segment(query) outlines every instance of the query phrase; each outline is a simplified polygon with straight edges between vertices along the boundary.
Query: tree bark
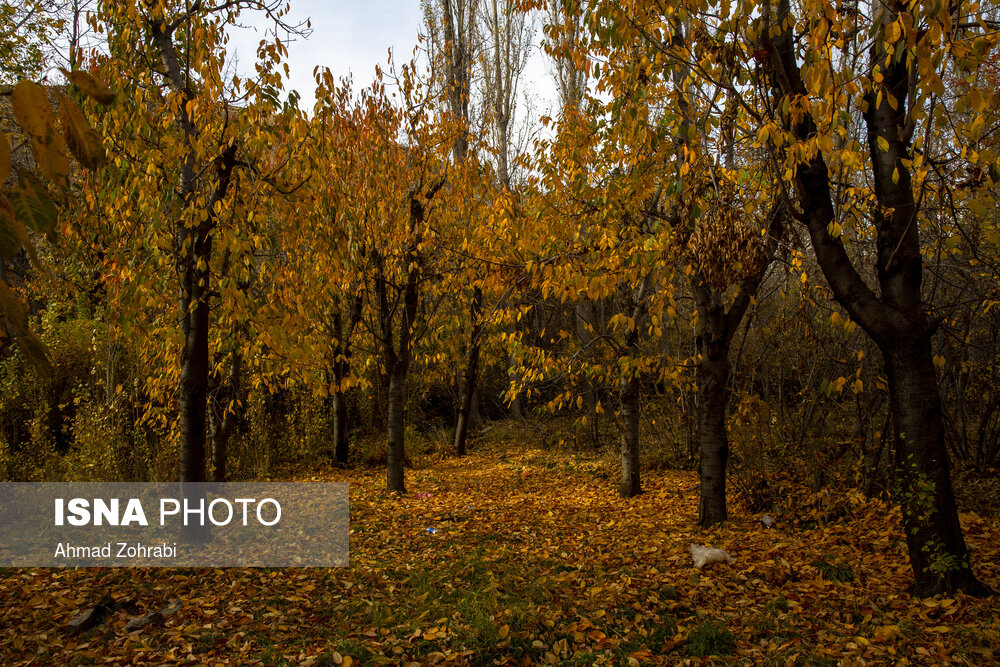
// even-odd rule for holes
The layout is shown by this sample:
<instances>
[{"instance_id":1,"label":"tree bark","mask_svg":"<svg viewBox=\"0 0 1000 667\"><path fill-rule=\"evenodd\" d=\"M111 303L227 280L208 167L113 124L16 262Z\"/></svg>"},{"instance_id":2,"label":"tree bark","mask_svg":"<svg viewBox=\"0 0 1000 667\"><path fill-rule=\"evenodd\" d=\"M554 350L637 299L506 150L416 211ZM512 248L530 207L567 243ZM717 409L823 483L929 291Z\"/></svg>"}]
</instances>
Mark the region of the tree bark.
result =
<instances>
[{"instance_id":1,"label":"tree bark","mask_svg":"<svg viewBox=\"0 0 1000 667\"><path fill-rule=\"evenodd\" d=\"M478 370L480 354L482 329L482 316L483 294L481 288L475 287L470 312L472 330L466 356L466 366L457 419L454 441L454 448L456 456L465 456L467 447L467 436L472 416L472 406L478 379Z\"/></svg>"},{"instance_id":2,"label":"tree bark","mask_svg":"<svg viewBox=\"0 0 1000 667\"><path fill-rule=\"evenodd\" d=\"M624 340L624 354L619 364L627 360L629 364L620 366L621 375L619 383L620 414L622 421L622 430L620 435L621 449L621 482L619 488L620 495L626 498L641 494L639 436L641 389L641 380L634 363L640 352L640 333L643 329L648 308L647 300L651 287L651 278L645 275L636 290L625 289L625 310L633 323Z\"/></svg>"},{"instance_id":3,"label":"tree bark","mask_svg":"<svg viewBox=\"0 0 1000 667\"><path fill-rule=\"evenodd\" d=\"M334 385L331 398L332 400L334 453L335 461L346 466L349 460L347 393L342 386L351 371L352 348L351 343L354 331L363 314L363 295L358 285L354 289L355 293L348 319L345 326L339 310L334 313L333 322L335 341L333 352L332 368L334 377Z\"/></svg>"},{"instance_id":4,"label":"tree bark","mask_svg":"<svg viewBox=\"0 0 1000 667\"><path fill-rule=\"evenodd\" d=\"M180 443L179 471L181 484L205 482L206 478L207 407L209 368L210 287L213 233L215 229L215 205L224 200L228 192L239 144L235 142L220 145L220 154L214 159L215 185L206 203L204 221L191 228L182 220L177 227L177 268L181 283L179 301L184 342L181 352L181 374L178 388ZM148 23L149 34L159 54L165 81L183 100L176 122L185 139L186 152L180 168L180 188L184 206L193 201L199 186L199 171L196 167L197 153L193 146L201 134L186 104L197 98L190 79L175 49L174 30L162 17ZM199 541L207 538L208 528L191 525L183 529L182 540Z\"/></svg>"},{"instance_id":5,"label":"tree bark","mask_svg":"<svg viewBox=\"0 0 1000 667\"><path fill-rule=\"evenodd\" d=\"M595 337L595 332L599 330L598 311L596 303L590 299L584 298L577 301L574 307L577 333L582 348L587 348L591 346ZM589 414L596 405L598 400L598 385L589 378L583 378L584 388L583 392L584 408Z\"/></svg>"},{"instance_id":6,"label":"tree bark","mask_svg":"<svg viewBox=\"0 0 1000 667\"><path fill-rule=\"evenodd\" d=\"M346 394L338 388L334 390L332 397L332 403L334 423L333 428L334 448L335 460L339 463L344 465L348 464L349 458L348 425L347 405ZM342 377L337 384L342 381Z\"/></svg>"},{"instance_id":7,"label":"tree bark","mask_svg":"<svg viewBox=\"0 0 1000 667\"><path fill-rule=\"evenodd\" d=\"M639 438L640 408L640 384L638 378L633 376L620 380L621 415L623 424L621 438L621 482L619 488L620 495L624 498L630 498L641 494Z\"/></svg>"},{"instance_id":8,"label":"tree bark","mask_svg":"<svg viewBox=\"0 0 1000 667\"><path fill-rule=\"evenodd\" d=\"M864 118L868 133L874 189L879 206L873 213L878 254L876 267L881 296L868 287L848 255L841 236L829 232L835 219L827 167L822 153L818 153L798 167L795 178L796 193L818 262L838 302L879 346L886 366L895 432L902 509L916 594L950 593L960 589L972 594L986 594L990 589L974 577L957 514L943 434L940 399L930 343L934 328L922 299L922 259L919 235L919 214L908 164L911 157L907 104L911 79L907 58L887 60L883 40L885 28L907 9L901 2L884 2L877 18L883 24L871 46L870 62L882 68L884 93L867 92ZM766 7L761 43L770 56L775 98L807 94L796 58L794 37L789 29L790 0L780 0L774 17ZM808 141L817 131L811 115L782 118L785 125L799 141ZM778 29L774 34L767 24L772 18Z\"/></svg>"},{"instance_id":9,"label":"tree bark","mask_svg":"<svg viewBox=\"0 0 1000 667\"><path fill-rule=\"evenodd\" d=\"M209 279L208 261L211 257L211 235L194 234L191 255L183 265L183 279L180 302L184 343L181 353L181 372L178 390L180 443L179 468L182 495L193 502L204 500L203 490L188 485L206 482L206 450L209 367L209 340L210 310L206 289ZM200 543L208 540L210 533L208 526L192 522L182 527L180 539L187 543ZM199 258L205 258L204 268L199 269Z\"/></svg>"},{"instance_id":10,"label":"tree bark","mask_svg":"<svg viewBox=\"0 0 1000 667\"><path fill-rule=\"evenodd\" d=\"M181 356L181 371L179 387L180 473L181 482L206 482L205 452L207 419L207 394L209 370L208 340L209 336L209 303L198 283L205 271L198 271L194 265L187 267L181 305L184 316L184 343Z\"/></svg>"},{"instance_id":11,"label":"tree bark","mask_svg":"<svg viewBox=\"0 0 1000 667\"><path fill-rule=\"evenodd\" d=\"M384 259L379 252L373 252L375 271L375 284L382 351L386 371L389 375L388 404L387 490L405 494L404 469L405 410L407 377L412 356L413 336L418 314L423 257L420 250L422 230L426 214L426 205L446 183L442 177L422 195L415 183L409 194L409 232L412 240L402 257L402 275L406 282L401 286L391 285L385 273ZM402 308L398 309L396 304L390 305L388 292L390 288L396 291ZM397 329L395 313L402 310Z\"/></svg>"},{"instance_id":12,"label":"tree bark","mask_svg":"<svg viewBox=\"0 0 1000 667\"><path fill-rule=\"evenodd\" d=\"M986 593L989 589L979 582L972 573L951 484L949 461L944 438L944 425L929 334L916 336L881 347L888 377L895 432L897 465L901 484L900 492L909 557L914 573L914 594L928 596L944 591L952 592L960 589L970 593Z\"/></svg>"},{"instance_id":13,"label":"tree bark","mask_svg":"<svg viewBox=\"0 0 1000 667\"><path fill-rule=\"evenodd\" d=\"M222 410L221 415L213 419L212 447L213 481L218 482L227 482L228 470L228 446L236 420L236 413L235 408L231 408L231 403L239 398L239 392L241 373L241 356L234 351L231 355L231 364L230 375L224 387L220 388L221 397L215 401L216 407Z\"/></svg>"},{"instance_id":14,"label":"tree bark","mask_svg":"<svg viewBox=\"0 0 1000 667\"><path fill-rule=\"evenodd\" d=\"M404 467L405 453L404 443L405 429L406 370L398 363L390 372L390 376L388 396L388 434L387 457L387 490L399 493L405 493Z\"/></svg>"},{"instance_id":15,"label":"tree bark","mask_svg":"<svg viewBox=\"0 0 1000 667\"><path fill-rule=\"evenodd\" d=\"M698 395L697 436L700 453L699 473L700 478L699 523L703 528L727 521L726 476L729 453L729 446L726 422L726 410L729 396L728 385L729 370L728 353L728 340L724 344L710 336L703 336L699 342L699 349L702 357L698 367Z\"/></svg>"}]
</instances>

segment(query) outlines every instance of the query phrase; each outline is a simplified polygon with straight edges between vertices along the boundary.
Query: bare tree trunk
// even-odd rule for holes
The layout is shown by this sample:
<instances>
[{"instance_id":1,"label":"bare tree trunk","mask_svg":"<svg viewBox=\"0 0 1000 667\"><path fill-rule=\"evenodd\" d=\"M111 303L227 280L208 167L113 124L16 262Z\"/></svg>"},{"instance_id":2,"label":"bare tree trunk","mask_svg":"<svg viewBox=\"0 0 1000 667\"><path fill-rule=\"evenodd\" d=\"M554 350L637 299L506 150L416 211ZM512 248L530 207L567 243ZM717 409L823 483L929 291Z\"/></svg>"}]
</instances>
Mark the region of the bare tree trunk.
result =
<instances>
[{"instance_id":1,"label":"bare tree trunk","mask_svg":"<svg viewBox=\"0 0 1000 667\"><path fill-rule=\"evenodd\" d=\"M186 285L181 301L182 311L187 313L184 326L184 343L181 356L181 371L179 387L180 475L181 482L206 482L206 467L205 454L207 418L207 394L209 370L208 338L209 334L209 303L198 283L205 271L197 271L196 266L190 266L185 281Z\"/></svg>"},{"instance_id":2,"label":"bare tree trunk","mask_svg":"<svg viewBox=\"0 0 1000 667\"><path fill-rule=\"evenodd\" d=\"M464 456L466 452L467 440L467 435L472 415L471 410L477 383L482 331L482 317L483 293L477 286L474 290L470 316L472 323L472 331L466 356L466 368L461 395L454 441L454 448L456 456Z\"/></svg>"},{"instance_id":3,"label":"bare tree trunk","mask_svg":"<svg viewBox=\"0 0 1000 667\"><path fill-rule=\"evenodd\" d=\"M477 380L472 396L469 412L468 422L471 429L477 428L483 422L482 407L482 383Z\"/></svg>"},{"instance_id":4,"label":"bare tree trunk","mask_svg":"<svg viewBox=\"0 0 1000 667\"><path fill-rule=\"evenodd\" d=\"M332 403L334 423L333 433L335 453L336 462L346 465L349 460L348 425L347 405L346 394L338 388L333 392Z\"/></svg>"},{"instance_id":5,"label":"bare tree trunk","mask_svg":"<svg viewBox=\"0 0 1000 667\"><path fill-rule=\"evenodd\" d=\"M388 398L388 434L387 457L387 490L405 494L404 466L405 454L404 442L405 428L406 372L400 363L390 370Z\"/></svg>"},{"instance_id":6,"label":"bare tree trunk","mask_svg":"<svg viewBox=\"0 0 1000 667\"><path fill-rule=\"evenodd\" d=\"M723 522L727 519L726 478L729 449L726 421L726 411L728 400L728 345L720 345L717 341L701 339L698 343L702 358L698 366L698 392L697 437L700 453L699 473L700 478L699 523L703 528Z\"/></svg>"},{"instance_id":7,"label":"bare tree trunk","mask_svg":"<svg viewBox=\"0 0 1000 667\"><path fill-rule=\"evenodd\" d=\"M620 495L624 498L633 497L641 493L640 470L639 435L640 413L640 384L638 378L633 376L621 379L620 386L621 414L623 424L621 436L621 482L619 488Z\"/></svg>"},{"instance_id":8,"label":"bare tree trunk","mask_svg":"<svg viewBox=\"0 0 1000 667\"><path fill-rule=\"evenodd\" d=\"M179 471L184 497L196 501L203 497L201 492L187 484L206 482L206 452L209 367L209 341L210 311L206 287L209 283L209 262L211 258L211 236L195 233L191 254L183 266L183 280L180 302L184 343L181 353L181 372L178 390L179 412ZM188 543L199 543L208 540L210 533L208 526L193 522L181 527L181 540ZM204 261L204 268L199 268L199 258Z\"/></svg>"},{"instance_id":9,"label":"bare tree trunk","mask_svg":"<svg viewBox=\"0 0 1000 667\"><path fill-rule=\"evenodd\" d=\"M235 408L231 405L238 398L241 378L241 358L238 352L232 352L231 357L231 364L230 375L225 385L222 389L220 399L215 402L216 406L221 409L221 416L213 418L212 447L213 481L218 482L227 482L228 470L228 445L237 419Z\"/></svg>"},{"instance_id":10,"label":"bare tree trunk","mask_svg":"<svg viewBox=\"0 0 1000 667\"><path fill-rule=\"evenodd\" d=\"M889 382L892 411L894 416L897 464L902 484L900 500L903 505L904 524L910 561L914 571L914 594L926 596L945 591L963 590L970 593L986 593L989 589L975 578L969 566L969 559L951 485L949 460L945 445L941 405L929 335L895 342L882 351Z\"/></svg>"},{"instance_id":11,"label":"bare tree trunk","mask_svg":"<svg viewBox=\"0 0 1000 667\"><path fill-rule=\"evenodd\" d=\"M622 420L621 443L621 481L619 492L622 497L629 498L641 493L639 437L641 389L641 380L633 364L622 367L619 383L620 415ZM626 289L625 307L624 312L629 315L632 322L631 330L627 333L624 342L628 361L634 361L640 352L640 333L643 329L648 308L647 301L651 287L651 278L647 275L642 278L637 290Z\"/></svg>"}]
</instances>

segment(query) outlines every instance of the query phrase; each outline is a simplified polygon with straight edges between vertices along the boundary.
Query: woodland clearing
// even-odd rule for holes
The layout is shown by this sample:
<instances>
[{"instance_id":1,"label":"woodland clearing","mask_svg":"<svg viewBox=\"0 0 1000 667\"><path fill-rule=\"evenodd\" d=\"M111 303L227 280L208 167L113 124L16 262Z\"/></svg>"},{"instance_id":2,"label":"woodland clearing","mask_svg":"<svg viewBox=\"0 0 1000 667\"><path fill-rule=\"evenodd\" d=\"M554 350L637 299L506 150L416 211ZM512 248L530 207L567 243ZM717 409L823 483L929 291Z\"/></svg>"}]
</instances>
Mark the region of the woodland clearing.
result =
<instances>
[{"instance_id":1,"label":"woodland clearing","mask_svg":"<svg viewBox=\"0 0 1000 667\"><path fill-rule=\"evenodd\" d=\"M1000 637L1000 600L965 597L914 599L905 590L912 580L898 510L886 502L830 492L794 494L795 502L773 513L777 524L770 530L739 506L725 525L704 531L696 526L697 476L687 471L656 470L649 473L643 495L622 500L609 482L618 474L609 458L509 443L477 449L464 459L418 460L407 497L386 493L381 469L328 469L293 475L302 479L351 483L351 564L344 569L7 569L0 573L0 597L5 600L0 638L0 660L5 664L226 664L231 665L526 664L770 664L775 665L898 664L987 664L995 660ZM63 626L106 593L135 603L138 613L149 612L178 597L184 607L161 624L128 634L124 628L131 615L123 609L87 633L68 634ZM1000 518L982 509L960 514L980 578L995 586L1000 580ZM688 550L691 542L726 548L736 563L695 570Z\"/></svg>"}]
</instances>

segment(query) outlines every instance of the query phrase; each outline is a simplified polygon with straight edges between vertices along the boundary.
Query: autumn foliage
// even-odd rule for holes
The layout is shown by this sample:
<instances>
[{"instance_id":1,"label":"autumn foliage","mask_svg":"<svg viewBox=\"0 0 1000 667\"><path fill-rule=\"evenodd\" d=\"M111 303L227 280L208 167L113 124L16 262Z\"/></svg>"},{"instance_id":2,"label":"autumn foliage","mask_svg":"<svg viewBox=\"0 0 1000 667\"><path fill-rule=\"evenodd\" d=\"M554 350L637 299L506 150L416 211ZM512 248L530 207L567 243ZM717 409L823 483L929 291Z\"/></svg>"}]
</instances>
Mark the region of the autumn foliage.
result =
<instances>
[{"instance_id":1,"label":"autumn foliage","mask_svg":"<svg viewBox=\"0 0 1000 667\"><path fill-rule=\"evenodd\" d=\"M7 661L84 659L117 662L572 664L666 664L724 654L759 663L992 661L996 608L1000 441L1000 281L998 26L993 7L939 3L718 0L579 2L575 0L427 0L418 52L400 44L364 87L316 67L313 91L287 91L289 40L311 37L279 0L198 1L100 2L67 16L36 3L0 12L0 119L0 475L27 481L334 479L353 483L351 568L333 572L2 572ZM184 607L153 632L124 633L125 614L113 615L93 634L50 641L51 630L106 587L144 612L179 597ZM530 58L545 58L558 95L544 114L531 107L525 70ZM230 37L248 17L270 27L266 39L234 69ZM735 562L700 571L690 567L690 543L725 548ZM91 50L74 41L84 22L101 39Z\"/></svg>"}]
</instances>

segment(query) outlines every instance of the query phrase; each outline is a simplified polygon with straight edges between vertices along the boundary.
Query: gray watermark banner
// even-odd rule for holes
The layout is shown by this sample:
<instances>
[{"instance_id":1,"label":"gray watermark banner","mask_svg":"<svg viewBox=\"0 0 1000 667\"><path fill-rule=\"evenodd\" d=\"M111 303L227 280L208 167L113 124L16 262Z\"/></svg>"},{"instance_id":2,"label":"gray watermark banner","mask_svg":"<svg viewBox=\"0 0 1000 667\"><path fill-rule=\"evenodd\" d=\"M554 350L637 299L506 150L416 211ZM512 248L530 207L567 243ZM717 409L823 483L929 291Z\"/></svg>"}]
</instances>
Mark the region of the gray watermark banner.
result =
<instances>
[{"instance_id":1,"label":"gray watermark banner","mask_svg":"<svg viewBox=\"0 0 1000 667\"><path fill-rule=\"evenodd\" d=\"M0 567L332 567L348 565L349 541L349 507L348 484L308 482L242 483L28 483L0 482Z\"/></svg>"}]
</instances>

